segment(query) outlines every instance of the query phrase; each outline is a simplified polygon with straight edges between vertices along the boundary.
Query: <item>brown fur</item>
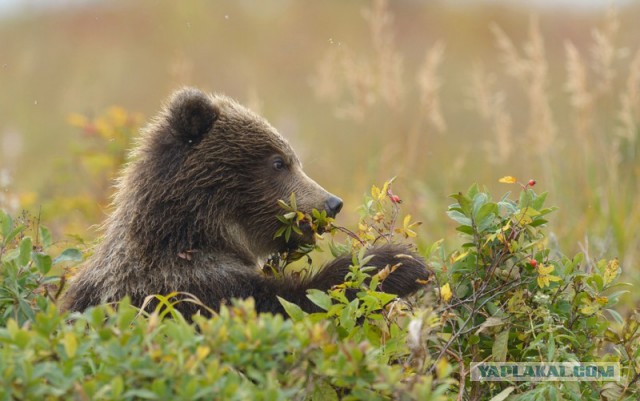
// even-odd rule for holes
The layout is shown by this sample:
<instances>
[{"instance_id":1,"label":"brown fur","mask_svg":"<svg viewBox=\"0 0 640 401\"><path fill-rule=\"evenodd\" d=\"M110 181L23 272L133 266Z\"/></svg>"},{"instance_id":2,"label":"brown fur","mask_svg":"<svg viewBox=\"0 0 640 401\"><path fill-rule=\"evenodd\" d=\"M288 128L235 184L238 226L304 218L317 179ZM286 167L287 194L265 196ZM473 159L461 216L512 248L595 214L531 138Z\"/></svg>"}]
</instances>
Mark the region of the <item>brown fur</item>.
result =
<instances>
[{"instance_id":1,"label":"brown fur","mask_svg":"<svg viewBox=\"0 0 640 401\"><path fill-rule=\"evenodd\" d=\"M117 185L113 214L106 220L104 238L84 268L74 279L63 300L63 309L80 310L107 301L116 301L128 294L135 305L141 305L146 296L181 291L193 294L214 310L225 300L253 296L259 311L283 312L276 296L281 296L309 311L316 310L306 297L306 289L313 288L325 290L342 282L352 260L347 256L336 259L314 276L302 281L289 278L285 280L264 276L259 269L269 255L310 241L310 236L297 237L287 244L283 238L273 239L280 224L275 216L282 213L276 202L295 192L299 209L308 213L314 208L336 214L342 203L303 173L299 160L285 139L263 119L227 97L206 95L198 90L186 88L175 93L165 108L143 132L129 163ZM412 293L421 286L415 281L429 276L421 257L403 258L396 255L412 253L403 246L387 245L368 251L376 256L368 263L380 269L400 261L403 265L386 279L382 286L385 291L402 296ZM182 302L177 306L187 317L198 310L194 305ZM278 158L283 162L283 169L275 168Z\"/></svg>"}]
</instances>

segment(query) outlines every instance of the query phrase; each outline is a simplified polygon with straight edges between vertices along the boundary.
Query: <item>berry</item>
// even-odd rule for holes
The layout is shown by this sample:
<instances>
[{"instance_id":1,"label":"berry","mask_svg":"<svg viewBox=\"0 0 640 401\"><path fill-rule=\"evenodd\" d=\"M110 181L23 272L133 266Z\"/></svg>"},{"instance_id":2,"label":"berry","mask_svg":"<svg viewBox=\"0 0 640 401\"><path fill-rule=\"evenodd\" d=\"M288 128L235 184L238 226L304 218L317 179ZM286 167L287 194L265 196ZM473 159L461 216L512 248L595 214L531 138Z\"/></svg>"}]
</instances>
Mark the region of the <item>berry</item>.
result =
<instances>
[{"instance_id":1,"label":"berry","mask_svg":"<svg viewBox=\"0 0 640 401\"><path fill-rule=\"evenodd\" d=\"M535 268L537 265L537 261L534 259L530 259L529 262L530 265Z\"/></svg>"},{"instance_id":2,"label":"berry","mask_svg":"<svg viewBox=\"0 0 640 401\"><path fill-rule=\"evenodd\" d=\"M536 180L532 179L528 181L528 186L532 187L536 184Z\"/></svg>"}]
</instances>

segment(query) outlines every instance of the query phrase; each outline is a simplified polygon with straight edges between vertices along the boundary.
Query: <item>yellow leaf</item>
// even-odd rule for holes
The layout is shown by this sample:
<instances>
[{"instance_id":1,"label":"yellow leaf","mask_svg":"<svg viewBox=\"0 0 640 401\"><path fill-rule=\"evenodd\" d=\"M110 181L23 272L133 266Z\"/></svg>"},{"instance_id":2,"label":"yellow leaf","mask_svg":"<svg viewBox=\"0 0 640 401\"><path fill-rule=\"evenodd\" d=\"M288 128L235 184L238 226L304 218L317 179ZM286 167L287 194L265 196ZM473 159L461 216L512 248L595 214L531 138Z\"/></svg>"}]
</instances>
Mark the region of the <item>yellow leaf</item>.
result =
<instances>
[{"instance_id":1,"label":"yellow leaf","mask_svg":"<svg viewBox=\"0 0 640 401\"><path fill-rule=\"evenodd\" d=\"M538 274L542 275L546 275L554 271L554 266L552 265L539 265L538 268Z\"/></svg>"},{"instance_id":2,"label":"yellow leaf","mask_svg":"<svg viewBox=\"0 0 640 401\"><path fill-rule=\"evenodd\" d=\"M96 129L101 136L106 139L113 139L115 131L111 125L107 122L105 118L101 117L95 120L95 125Z\"/></svg>"},{"instance_id":3,"label":"yellow leaf","mask_svg":"<svg viewBox=\"0 0 640 401\"><path fill-rule=\"evenodd\" d=\"M414 231L410 229L406 229L404 232L405 236L408 238L413 238L417 237L417 233Z\"/></svg>"},{"instance_id":4,"label":"yellow leaf","mask_svg":"<svg viewBox=\"0 0 640 401\"><path fill-rule=\"evenodd\" d=\"M549 274L554 271L555 267L552 265L539 265L537 268L538 275L537 280L538 286L541 288L548 287L550 284L550 282L554 282L563 281L560 277Z\"/></svg>"},{"instance_id":5,"label":"yellow leaf","mask_svg":"<svg viewBox=\"0 0 640 401\"><path fill-rule=\"evenodd\" d=\"M590 299L585 298L581 301L584 305L581 309L580 307L580 312L586 315L591 315L597 312L599 308L597 303L593 303Z\"/></svg>"},{"instance_id":6,"label":"yellow leaf","mask_svg":"<svg viewBox=\"0 0 640 401\"><path fill-rule=\"evenodd\" d=\"M71 332L67 332L64 336L63 341L63 345L66 353L69 358L73 358L75 356L77 348L77 340L75 334Z\"/></svg>"},{"instance_id":7,"label":"yellow leaf","mask_svg":"<svg viewBox=\"0 0 640 401\"><path fill-rule=\"evenodd\" d=\"M618 259L614 258L608 263L605 269L603 277L603 281L605 286L609 284L617 278L620 272L620 268Z\"/></svg>"},{"instance_id":8,"label":"yellow leaf","mask_svg":"<svg viewBox=\"0 0 640 401\"><path fill-rule=\"evenodd\" d=\"M462 259L467 256L470 252L471 251L467 251L461 254L460 254L453 258L452 262L454 262L454 263Z\"/></svg>"},{"instance_id":9,"label":"yellow leaf","mask_svg":"<svg viewBox=\"0 0 640 401\"><path fill-rule=\"evenodd\" d=\"M521 210L516 216L515 214L513 218L516 223L522 225L522 226L527 225L532 223L533 219L527 214L525 210Z\"/></svg>"},{"instance_id":10,"label":"yellow leaf","mask_svg":"<svg viewBox=\"0 0 640 401\"><path fill-rule=\"evenodd\" d=\"M411 215L407 214L409 215L406 215L403 221L403 226L406 230L410 225Z\"/></svg>"},{"instance_id":11,"label":"yellow leaf","mask_svg":"<svg viewBox=\"0 0 640 401\"><path fill-rule=\"evenodd\" d=\"M440 290L440 294L442 298L445 302L449 302L452 297L452 291L451 291L449 283L447 283L441 287Z\"/></svg>"},{"instance_id":12,"label":"yellow leaf","mask_svg":"<svg viewBox=\"0 0 640 401\"><path fill-rule=\"evenodd\" d=\"M76 113L72 113L67 116L66 122L70 125L76 127L80 127L80 128L84 127L89 123L88 119L84 116L80 114Z\"/></svg>"},{"instance_id":13,"label":"yellow leaf","mask_svg":"<svg viewBox=\"0 0 640 401\"><path fill-rule=\"evenodd\" d=\"M126 111L122 107L114 106L108 109L107 113L113 125L120 127L124 126L127 122L128 117Z\"/></svg>"},{"instance_id":14,"label":"yellow leaf","mask_svg":"<svg viewBox=\"0 0 640 401\"><path fill-rule=\"evenodd\" d=\"M436 365L436 374L438 378L443 379L449 377L452 367L445 358L441 358Z\"/></svg>"},{"instance_id":15,"label":"yellow leaf","mask_svg":"<svg viewBox=\"0 0 640 401\"><path fill-rule=\"evenodd\" d=\"M505 176L499 179L500 184L501 183L509 183L507 184L516 183L517 181L517 179L515 177L511 176Z\"/></svg>"},{"instance_id":16,"label":"yellow leaf","mask_svg":"<svg viewBox=\"0 0 640 401\"><path fill-rule=\"evenodd\" d=\"M209 354L211 350L209 347L205 346L198 346L196 350L197 361L198 360L202 360Z\"/></svg>"},{"instance_id":17,"label":"yellow leaf","mask_svg":"<svg viewBox=\"0 0 640 401\"><path fill-rule=\"evenodd\" d=\"M32 206L36 203L37 199L37 194L34 192L24 192L19 194L19 202L21 207L26 209Z\"/></svg>"},{"instance_id":18,"label":"yellow leaf","mask_svg":"<svg viewBox=\"0 0 640 401\"><path fill-rule=\"evenodd\" d=\"M371 193L372 197L374 200L378 200L380 197L381 192L379 188L377 186L373 185L371 189Z\"/></svg>"},{"instance_id":19,"label":"yellow leaf","mask_svg":"<svg viewBox=\"0 0 640 401\"><path fill-rule=\"evenodd\" d=\"M549 276L543 275L537 277L537 283L540 288L544 288L550 285L550 283L548 277Z\"/></svg>"},{"instance_id":20,"label":"yellow leaf","mask_svg":"<svg viewBox=\"0 0 640 401\"><path fill-rule=\"evenodd\" d=\"M385 197L387 194L389 188L390 182L386 181L384 184L380 194L378 200L382 201Z\"/></svg>"}]
</instances>

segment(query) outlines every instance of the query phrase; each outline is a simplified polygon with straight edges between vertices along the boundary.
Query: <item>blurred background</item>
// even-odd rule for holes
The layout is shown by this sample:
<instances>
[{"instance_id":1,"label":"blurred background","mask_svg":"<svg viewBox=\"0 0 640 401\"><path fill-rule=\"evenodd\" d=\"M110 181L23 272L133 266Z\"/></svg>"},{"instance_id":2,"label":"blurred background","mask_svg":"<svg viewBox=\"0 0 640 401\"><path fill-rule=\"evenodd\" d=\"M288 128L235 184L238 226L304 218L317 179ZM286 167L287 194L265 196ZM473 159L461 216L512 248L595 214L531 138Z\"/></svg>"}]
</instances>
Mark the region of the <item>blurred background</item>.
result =
<instances>
[{"instance_id":1,"label":"blurred background","mask_svg":"<svg viewBox=\"0 0 640 401\"><path fill-rule=\"evenodd\" d=\"M0 0L0 206L18 214L23 208L40 217L61 238L90 240L100 235L94 226L107 216L111 184L139 127L156 113L169 94L184 84L230 95L262 114L292 142L311 177L347 202L337 222L348 227L358 221L357 207L372 186L397 175L393 190L404 200L403 210L422 222L419 241L425 245L441 238L456 245L454 226L445 215L451 193L465 190L473 183L487 186L496 197L520 187L498 183L500 176L514 175L522 182L537 179L536 192L550 191L548 204L560 207L550 218L551 237L567 255L581 250L593 258L618 256L628 280L640 285L640 147L638 139L640 107L640 1L464 1L426 0L305 2L289 0L249 1L32 1Z\"/></svg>"}]
</instances>

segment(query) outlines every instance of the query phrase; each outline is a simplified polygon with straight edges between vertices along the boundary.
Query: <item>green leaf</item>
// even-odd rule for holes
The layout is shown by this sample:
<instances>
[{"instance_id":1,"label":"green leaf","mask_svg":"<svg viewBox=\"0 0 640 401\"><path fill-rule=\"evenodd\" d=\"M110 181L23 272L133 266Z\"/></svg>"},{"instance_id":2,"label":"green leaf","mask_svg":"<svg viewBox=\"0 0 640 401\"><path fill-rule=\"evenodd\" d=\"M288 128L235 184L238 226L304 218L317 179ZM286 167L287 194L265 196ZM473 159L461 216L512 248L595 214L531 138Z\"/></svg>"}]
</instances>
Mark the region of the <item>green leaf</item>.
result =
<instances>
[{"instance_id":1,"label":"green leaf","mask_svg":"<svg viewBox=\"0 0 640 401\"><path fill-rule=\"evenodd\" d=\"M0 230L1 228L3 238L5 238L5 242L11 230L11 228L13 224L11 217L6 213L2 210L0 208Z\"/></svg>"},{"instance_id":2,"label":"green leaf","mask_svg":"<svg viewBox=\"0 0 640 401\"><path fill-rule=\"evenodd\" d=\"M124 380L121 378L123 377L119 375L114 377L111 381L111 397L114 399L119 399L122 394L124 390Z\"/></svg>"},{"instance_id":3,"label":"green leaf","mask_svg":"<svg viewBox=\"0 0 640 401\"><path fill-rule=\"evenodd\" d=\"M451 219L464 226L471 226L472 222L470 218L459 212L454 210L449 210L451 211L447 211L447 214Z\"/></svg>"},{"instance_id":4,"label":"green leaf","mask_svg":"<svg viewBox=\"0 0 640 401\"><path fill-rule=\"evenodd\" d=\"M475 220L478 232L481 233L485 231L490 227L491 227L498 213L498 208L497 204L493 203L487 203L482 205L476 214Z\"/></svg>"},{"instance_id":5,"label":"green leaf","mask_svg":"<svg viewBox=\"0 0 640 401\"><path fill-rule=\"evenodd\" d=\"M531 204L531 207L539 211L542 207L548 195L548 191L535 196Z\"/></svg>"},{"instance_id":6,"label":"green leaf","mask_svg":"<svg viewBox=\"0 0 640 401\"><path fill-rule=\"evenodd\" d=\"M146 389L132 389L127 391L122 395L123 399L131 398L136 399L140 398L145 399L158 399L158 395L151 391Z\"/></svg>"},{"instance_id":7,"label":"green leaf","mask_svg":"<svg viewBox=\"0 0 640 401\"><path fill-rule=\"evenodd\" d=\"M380 305L380 306L384 306L388 304L390 302L397 298L397 295L383 292L372 292L373 296L379 301Z\"/></svg>"},{"instance_id":8,"label":"green leaf","mask_svg":"<svg viewBox=\"0 0 640 401\"><path fill-rule=\"evenodd\" d=\"M38 253L33 254L33 259L39 272L45 275L49 272L52 266L52 260L50 256L46 254Z\"/></svg>"},{"instance_id":9,"label":"green leaf","mask_svg":"<svg viewBox=\"0 0 640 401\"><path fill-rule=\"evenodd\" d=\"M25 229L25 226L23 225L19 225L21 226L16 227L12 230L5 236L5 241L4 239L5 244L10 242L20 233Z\"/></svg>"},{"instance_id":10,"label":"green leaf","mask_svg":"<svg viewBox=\"0 0 640 401\"><path fill-rule=\"evenodd\" d=\"M299 306L284 299L278 296L277 298L283 307L286 313L290 316L293 321L300 321L304 319L305 313Z\"/></svg>"},{"instance_id":11,"label":"green leaf","mask_svg":"<svg viewBox=\"0 0 640 401\"><path fill-rule=\"evenodd\" d=\"M533 190L529 189L525 190L523 190L520 194L519 203L518 205L520 209L524 209L530 206L531 203L533 198Z\"/></svg>"},{"instance_id":12,"label":"green leaf","mask_svg":"<svg viewBox=\"0 0 640 401\"><path fill-rule=\"evenodd\" d=\"M285 210L290 211L291 211L291 208L286 202L282 200L278 200L277 203L279 207Z\"/></svg>"},{"instance_id":13,"label":"green leaf","mask_svg":"<svg viewBox=\"0 0 640 401\"><path fill-rule=\"evenodd\" d=\"M480 341L480 336L476 334L471 334L473 335L470 335L468 343L470 345L474 345L479 343Z\"/></svg>"},{"instance_id":14,"label":"green leaf","mask_svg":"<svg viewBox=\"0 0 640 401\"><path fill-rule=\"evenodd\" d=\"M547 223L548 222L547 220L538 218L539 219L536 219L529 224L530 227L538 227L543 225Z\"/></svg>"},{"instance_id":15,"label":"green leaf","mask_svg":"<svg viewBox=\"0 0 640 401\"><path fill-rule=\"evenodd\" d=\"M40 225L38 229L39 231L39 239L42 245L45 249L50 247L52 243L52 238L50 230L47 227Z\"/></svg>"},{"instance_id":16,"label":"green leaf","mask_svg":"<svg viewBox=\"0 0 640 401\"><path fill-rule=\"evenodd\" d=\"M474 234L474 231L472 227L467 225L464 225L456 227L456 230L465 234L472 235Z\"/></svg>"},{"instance_id":17,"label":"green leaf","mask_svg":"<svg viewBox=\"0 0 640 401\"><path fill-rule=\"evenodd\" d=\"M555 340L552 332L549 337L549 340L547 346L547 362L549 362L554 361L555 349L556 349L555 344Z\"/></svg>"},{"instance_id":18,"label":"green leaf","mask_svg":"<svg viewBox=\"0 0 640 401\"><path fill-rule=\"evenodd\" d=\"M505 362L508 349L509 328L501 332L496 335L492 349L493 362Z\"/></svg>"},{"instance_id":19,"label":"green leaf","mask_svg":"<svg viewBox=\"0 0 640 401\"><path fill-rule=\"evenodd\" d=\"M281 226L276 232L274 235L274 239L279 237L283 235L285 231L286 229L287 231L287 226Z\"/></svg>"},{"instance_id":20,"label":"green leaf","mask_svg":"<svg viewBox=\"0 0 640 401\"><path fill-rule=\"evenodd\" d=\"M315 289L310 289L307 293L307 298L311 300L315 304L327 312L333 303L332 298L328 294L322 291Z\"/></svg>"},{"instance_id":21,"label":"green leaf","mask_svg":"<svg viewBox=\"0 0 640 401\"><path fill-rule=\"evenodd\" d=\"M314 390L311 396L310 401L334 401L340 400L334 388L330 384L323 380L316 380L314 384L315 384Z\"/></svg>"},{"instance_id":22,"label":"green leaf","mask_svg":"<svg viewBox=\"0 0 640 401\"><path fill-rule=\"evenodd\" d=\"M486 205L489 200L489 198L487 194L480 192L479 192L471 199L473 199L472 204L472 216L476 219L481 208L485 205Z\"/></svg>"},{"instance_id":23,"label":"green leaf","mask_svg":"<svg viewBox=\"0 0 640 401\"><path fill-rule=\"evenodd\" d=\"M83 260L83 256L81 252L77 249L73 248L68 248L63 251L60 255L53 260L53 263L56 264L62 262L67 262L69 261L74 262L78 262Z\"/></svg>"},{"instance_id":24,"label":"green leaf","mask_svg":"<svg viewBox=\"0 0 640 401\"><path fill-rule=\"evenodd\" d=\"M463 193L456 193L458 194L453 194L449 196L454 199L458 202L458 206L460 207L460 211L466 215L470 214L471 212L471 198L462 194ZM452 208L451 206L450 209Z\"/></svg>"},{"instance_id":25,"label":"green leaf","mask_svg":"<svg viewBox=\"0 0 640 401\"><path fill-rule=\"evenodd\" d=\"M506 399L516 388L515 386L509 386L492 398L491 397L490 401L502 401Z\"/></svg>"},{"instance_id":26,"label":"green leaf","mask_svg":"<svg viewBox=\"0 0 640 401\"><path fill-rule=\"evenodd\" d=\"M298 210L296 201L296 197L294 192L292 192L290 196L290 207L295 211L297 211Z\"/></svg>"},{"instance_id":27,"label":"green leaf","mask_svg":"<svg viewBox=\"0 0 640 401\"><path fill-rule=\"evenodd\" d=\"M625 324L624 323L624 320L620 314L615 310L614 309L606 308L605 311L609 313L616 322L617 323L621 325Z\"/></svg>"},{"instance_id":28,"label":"green leaf","mask_svg":"<svg viewBox=\"0 0 640 401\"><path fill-rule=\"evenodd\" d=\"M480 190L477 184L475 183L471 185L466 194L466 197L469 199L473 199L480 191Z\"/></svg>"},{"instance_id":29,"label":"green leaf","mask_svg":"<svg viewBox=\"0 0 640 401\"><path fill-rule=\"evenodd\" d=\"M31 253L33 249L33 246L31 238L27 236L22 239L19 246L19 253L18 262L20 266L26 266L31 259Z\"/></svg>"}]
</instances>

